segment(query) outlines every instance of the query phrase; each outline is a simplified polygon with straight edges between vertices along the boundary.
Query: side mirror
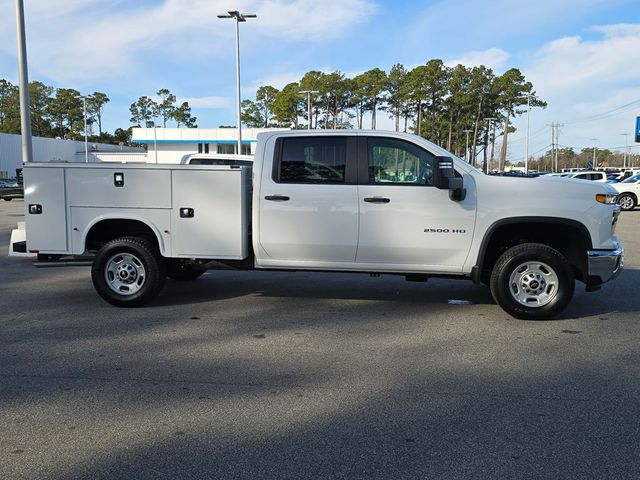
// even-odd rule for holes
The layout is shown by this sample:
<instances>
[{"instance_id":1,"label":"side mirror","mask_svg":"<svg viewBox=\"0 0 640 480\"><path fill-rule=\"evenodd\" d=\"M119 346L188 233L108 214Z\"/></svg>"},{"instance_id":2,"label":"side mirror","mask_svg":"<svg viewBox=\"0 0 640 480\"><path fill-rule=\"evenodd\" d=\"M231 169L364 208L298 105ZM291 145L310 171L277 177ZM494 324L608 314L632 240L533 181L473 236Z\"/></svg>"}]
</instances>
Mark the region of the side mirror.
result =
<instances>
[{"instance_id":1,"label":"side mirror","mask_svg":"<svg viewBox=\"0 0 640 480\"><path fill-rule=\"evenodd\" d=\"M436 157L433 172L433 185L439 189L446 189L450 191L450 198L455 201L460 201L464 199L467 191L463 188L463 179L456 176L453 159L450 157Z\"/></svg>"},{"instance_id":2,"label":"side mirror","mask_svg":"<svg viewBox=\"0 0 640 480\"><path fill-rule=\"evenodd\" d=\"M455 171L453 165L453 159L449 157L436 157L435 159L433 171L433 185L439 189L448 189L450 188L449 184L450 180L455 178Z\"/></svg>"}]
</instances>

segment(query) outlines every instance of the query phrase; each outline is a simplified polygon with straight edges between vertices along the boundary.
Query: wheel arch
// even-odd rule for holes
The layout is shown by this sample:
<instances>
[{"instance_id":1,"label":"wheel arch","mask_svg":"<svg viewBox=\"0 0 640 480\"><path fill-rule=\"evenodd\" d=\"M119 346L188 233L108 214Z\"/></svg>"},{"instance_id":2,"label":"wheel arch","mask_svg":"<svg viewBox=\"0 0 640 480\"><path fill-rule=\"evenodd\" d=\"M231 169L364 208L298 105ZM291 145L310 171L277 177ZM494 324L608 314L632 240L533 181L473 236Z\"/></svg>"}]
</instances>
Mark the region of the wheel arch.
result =
<instances>
[{"instance_id":1,"label":"wheel arch","mask_svg":"<svg viewBox=\"0 0 640 480\"><path fill-rule=\"evenodd\" d=\"M592 249L592 239L588 229L583 223L573 219L558 217L530 216L504 218L496 221L487 229L482 240L475 265L472 270L472 280L476 283L480 283L483 276L483 271L492 268L496 261L505 250L511 247L522 243L533 242L546 244L558 250L566 256L573 267L577 278L584 281L587 277L587 264L586 251ZM563 234L570 238L562 238Z\"/></svg>"},{"instance_id":2,"label":"wheel arch","mask_svg":"<svg viewBox=\"0 0 640 480\"><path fill-rule=\"evenodd\" d=\"M99 248L102 245L116 238L126 236L140 236L148 239L154 243L163 256L167 256L167 246L160 231L154 224L143 217L136 215L120 215L100 215L87 224L82 234L80 245L82 246L85 252L91 250Z\"/></svg>"}]
</instances>

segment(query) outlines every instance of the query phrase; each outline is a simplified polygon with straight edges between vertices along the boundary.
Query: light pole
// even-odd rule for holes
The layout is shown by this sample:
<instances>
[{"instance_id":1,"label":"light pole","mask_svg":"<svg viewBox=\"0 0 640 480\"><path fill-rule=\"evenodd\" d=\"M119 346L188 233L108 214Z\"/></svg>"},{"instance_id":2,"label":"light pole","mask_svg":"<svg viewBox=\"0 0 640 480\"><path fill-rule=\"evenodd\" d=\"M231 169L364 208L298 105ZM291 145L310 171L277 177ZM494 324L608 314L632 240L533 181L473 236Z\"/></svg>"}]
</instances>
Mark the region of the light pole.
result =
<instances>
[{"instance_id":1,"label":"light pole","mask_svg":"<svg viewBox=\"0 0 640 480\"><path fill-rule=\"evenodd\" d=\"M153 120L153 124L154 142L154 150L155 164L159 163L158 162L157 147L157 136L156 123L156 119L154 116Z\"/></svg>"},{"instance_id":2,"label":"light pole","mask_svg":"<svg viewBox=\"0 0 640 480\"><path fill-rule=\"evenodd\" d=\"M466 135L466 143L465 158L465 162L469 163L468 155L469 153L469 137L470 133L474 130L466 129L464 131Z\"/></svg>"},{"instance_id":3,"label":"light pole","mask_svg":"<svg viewBox=\"0 0 640 480\"><path fill-rule=\"evenodd\" d=\"M592 159L593 168L594 170L598 170L596 159L597 140L599 140L596 138L592 138L590 139L594 142L593 155L593 161Z\"/></svg>"},{"instance_id":4,"label":"light pole","mask_svg":"<svg viewBox=\"0 0 640 480\"><path fill-rule=\"evenodd\" d=\"M32 162L32 136L31 127L30 104L28 85L28 80L27 57L24 12L24 8L22 0L16 0L16 24L18 55L19 85L21 132L22 156L23 163L27 163Z\"/></svg>"},{"instance_id":5,"label":"light pole","mask_svg":"<svg viewBox=\"0 0 640 480\"><path fill-rule=\"evenodd\" d=\"M86 99L91 99L94 97L90 96L81 96L81 97L83 101L83 109L84 129L84 133L85 155L85 163L88 163L88 144L87 121Z\"/></svg>"},{"instance_id":6,"label":"light pole","mask_svg":"<svg viewBox=\"0 0 640 480\"><path fill-rule=\"evenodd\" d=\"M237 81L237 115L238 133L237 144L238 154L242 154L242 144L241 121L241 102L240 79L240 55L239 32L239 22L245 22L247 18L255 18L258 16L254 14L244 14L237 11L228 11L228 14L222 14L218 15L218 18L231 18L235 20L236 24L236 59Z\"/></svg>"},{"instance_id":7,"label":"light pole","mask_svg":"<svg viewBox=\"0 0 640 480\"><path fill-rule=\"evenodd\" d=\"M314 94L318 94L319 92L320 91L312 90L303 90L298 93L302 94L306 94L307 96L308 110L308 130L312 129L311 128L312 118L311 99L311 95Z\"/></svg>"},{"instance_id":8,"label":"light pole","mask_svg":"<svg viewBox=\"0 0 640 480\"><path fill-rule=\"evenodd\" d=\"M626 168L627 166L627 157L629 148L628 141L629 133L622 133L621 135L625 136L625 149L623 159L623 168Z\"/></svg>"},{"instance_id":9,"label":"light pole","mask_svg":"<svg viewBox=\"0 0 640 480\"><path fill-rule=\"evenodd\" d=\"M528 169L529 147L529 140L530 122L531 100L532 94L527 94L527 110L526 125L525 148L525 174L528 174Z\"/></svg>"}]
</instances>

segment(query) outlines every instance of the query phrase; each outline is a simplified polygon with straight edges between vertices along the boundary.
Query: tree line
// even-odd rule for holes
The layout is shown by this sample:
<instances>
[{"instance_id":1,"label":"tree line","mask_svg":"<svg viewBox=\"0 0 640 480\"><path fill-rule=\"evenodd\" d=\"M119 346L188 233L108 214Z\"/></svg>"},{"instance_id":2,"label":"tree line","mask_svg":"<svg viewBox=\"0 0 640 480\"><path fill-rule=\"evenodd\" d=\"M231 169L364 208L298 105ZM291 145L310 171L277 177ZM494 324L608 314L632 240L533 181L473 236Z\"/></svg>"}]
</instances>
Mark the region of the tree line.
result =
<instances>
[{"instance_id":1,"label":"tree line","mask_svg":"<svg viewBox=\"0 0 640 480\"><path fill-rule=\"evenodd\" d=\"M600 168L609 167L636 167L640 166L640 156L636 153L628 153L626 156L624 152L615 151L605 148L595 148L595 163L594 160L594 148L590 147L582 148L579 152L570 147L558 148L557 161L557 166L558 170L572 168L586 168L588 164L593 164ZM545 154L529 161L528 168L544 172L554 171L556 163L556 156L554 150L547 150ZM520 162L516 166L524 166L524 162Z\"/></svg>"},{"instance_id":2,"label":"tree line","mask_svg":"<svg viewBox=\"0 0 640 480\"><path fill-rule=\"evenodd\" d=\"M69 88L55 88L38 81L31 81L29 85L32 131L34 136L78 140L84 139L84 114L83 95L77 90ZM143 96L130 105L131 123L135 126L152 126L158 118L162 123L165 128L169 120L173 120L177 126L196 127L197 118L192 115L188 101L176 106L176 97L168 89L164 88L156 92L159 102L147 96ZM110 100L106 93L96 91L86 95L86 107L87 123L90 141L95 142L119 144L129 144L131 140L131 128L116 128L112 134L103 130L102 123L105 106ZM19 88L5 79L0 79L0 133L21 134Z\"/></svg>"},{"instance_id":3,"label":"tree line","mask_svg":"<svg viewBox=\"0 0 640 480\"><path fill-rule=\"evenodd\" d=\"M131 104L130 109L131 116L130 121L132 124L139 127L143 125L149 127L156 125L156 119L162 120L162 127L167 127L167 121L172 120L176 122L176 127L197 128L197 117L192 116L190 105L185 101L176 106L176 96L167 89L163 88L155 92L160 101L155 101L151 98L147 96L140 96L137 101Z\"/></svg>"},{"instance_id":4,"label":"tree line","mask_svg":"<svg viewBox=\"0 0 640 480\"><path fill-rule=\"evenodd\" d=\"M35 136L79 140L84 137L84 124L83 95L77 90L69 88L55 88L38 81L31 81L29 87L32 131ZM92 141L98 141L111 143L128 142L129 135L126 130L118 129L112 134L103 131L102 124L103 115L105 106L110 100L105 93L96 91L86 96L87 125L92 130L97 125L97 135L92 135ZM20 134L21 130L20 121L20 113L19 90L17 86L4 79L0 79L0 132Z\"/></svg>"},{"instance_id":5,"label":"tree line","mask_svg":"<svg viewBox=\"0 0 640 480\"><path fill-rule=\"evenodd\" d=\"M396 131L411 131L428 139L460 156L464 156L468 138L471 158L475 158L488 143L492 152L496 138L502 136L502 143L499 156L501 169L506 163L508 135L515 130L511 121L526 111L527 101L533 107L546 107L546 102L536 96L533 86L518 69L512 68L498 76L489 68L482 66L468 68L461 64L448 68L441 59L433 59L410 70L399 64L394 64L388 73L377 67L350 78L340 71L328 73L315 70L305 73L299 81L287 84L281 90L269 85L258 87L254 100L243 100L242 105L242 122L249 127L336 128L376 128L379 113L385 114L394 121ZM308 114L307 95L311 95L311 119ZM366 115L370 116L370 125L364 125Z\"/></svg>"}]
</instances>

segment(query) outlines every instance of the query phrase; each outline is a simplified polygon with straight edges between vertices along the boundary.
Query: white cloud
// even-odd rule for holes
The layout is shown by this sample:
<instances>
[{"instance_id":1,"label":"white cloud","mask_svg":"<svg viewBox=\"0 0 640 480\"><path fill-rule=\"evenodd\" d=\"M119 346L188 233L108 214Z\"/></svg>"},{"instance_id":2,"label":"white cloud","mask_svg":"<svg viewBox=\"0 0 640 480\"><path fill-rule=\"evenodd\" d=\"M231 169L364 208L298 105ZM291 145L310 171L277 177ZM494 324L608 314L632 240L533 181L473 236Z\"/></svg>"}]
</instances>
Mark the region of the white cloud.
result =
<instances>
[{"instance_id":1,"label":"white cloud","mask_svg":"<svg viewBox=\"0 0 640 480\"><path fill-rule=\"evenodd\" d=\"M206 96L202 97L178 97L176 101L178 105L185 101L188 102L191 108L209 109L213 109L228 108L232 104L230 99L226 97L214 96Z\"/></svg>"},{"instance_id":2,"label":"white cloud","mask_svg":"<svg viewBox=\"0 0 640 480\"><path fill-rule=\"evenodd\" d=\"M593 145L591 138L598 138L598 144L603 147L619 147L625 143L621 133L633 133L635 116L640 113L638 106L622 108L603 116L598 115L634 101L640 99L640 88L637 83L640 73L640 24L619 24L592 27L590 31L600 36L586 40L579 36L568 36L549 42L533 53L530 64L522 69L527 79L531 81L539 97L547 101L550 106L545 110L533 110L531 117L531 132L540 132L532 142L531 152L537 150L550 143L550 129L544 129L546 124L557 121L565 124L561 131L560 144L580 148ZM524 116L515 123L519 130L513 136L513 156L516 160L523 155L516 150L522 150L524 131Z\"/></svg>"},{"instance_id":3,"label":"white cloud","mask_svg":"<svg viewBox=\"0 0 640 480\"><path fill-rule=\"evenodd\" d=\"M578 36L565 37L546 44L536 55L532 67L528 69L528 74L538 87L555 94L562 93L573 94L588 91L598 95L597 87L623 84L627 81L640 78L640 51L637 47L640 42L640 25L621 24L594 27L593 31L603 33L602 38L594 40L584 40Z\"/></svg>"},{"instance_id":4,"label":"white cloud","mask_svg":"<svg viewBox=\"0 0 640 480\"><path fill-rule=\"evenodd\" d=\"M217 14L236 9L257 13L258 18L242 25L241 29L253 37L266 37L287 42L320 43L343 36L354 24L364 21L377 10L371 0L270 0L266 1L248 0L165 0L149 5L113 0L32 0L26 9L30 63L34 73L65 83L90 79L126 77L139 67L141 57L154 56L159 61L184 61L189 58L227 56L233 41L232 21L216 19ZM11 2L2 2L0 9L0 52L11 56L15 55L14 13Z\"/></svg>"},{"instance_id":5,"label":"white cloud","mask_svg":"<svg viewBox=\"0 0 640 480\"><path fill-rule=\"evenodd\" d=\"M467 67L470 67L483 65L494 70L502 68L508 60L510 56L507 52L499 48L494 47L485 50L468 52L457 58L449 60L445 63L449 66L453 66L461 64Z\"/></svg>"}]
</instances>

